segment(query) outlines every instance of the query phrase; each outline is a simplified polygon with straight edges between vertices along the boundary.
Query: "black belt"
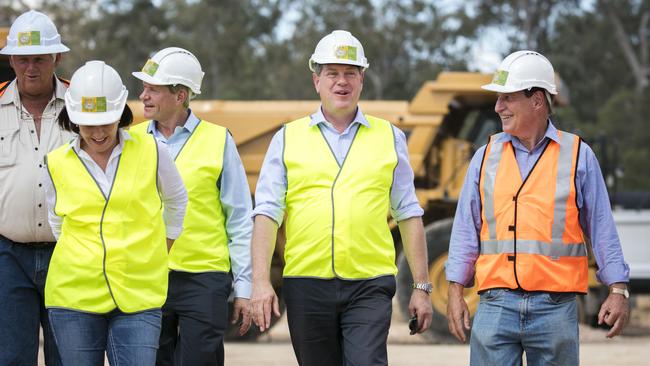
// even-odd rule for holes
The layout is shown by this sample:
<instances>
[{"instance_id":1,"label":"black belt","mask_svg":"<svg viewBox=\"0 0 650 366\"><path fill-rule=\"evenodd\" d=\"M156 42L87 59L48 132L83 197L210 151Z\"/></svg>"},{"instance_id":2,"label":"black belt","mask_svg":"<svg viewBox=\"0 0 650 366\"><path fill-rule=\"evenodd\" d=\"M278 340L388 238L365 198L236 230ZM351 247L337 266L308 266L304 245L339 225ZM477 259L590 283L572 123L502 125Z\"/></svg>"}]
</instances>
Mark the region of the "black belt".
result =
<instances>
[{"instance_id":1,"label":"black belt","mask_svg":"<svg viewBox=\"0 0 650 366\"><path fill-rule=\"evenodd\" d=\"M12 243L18 244L31 247L38 248L54 246L57 242L16 242L0 234L0 239L8 241Z\"/></svg>"}]
</instances>

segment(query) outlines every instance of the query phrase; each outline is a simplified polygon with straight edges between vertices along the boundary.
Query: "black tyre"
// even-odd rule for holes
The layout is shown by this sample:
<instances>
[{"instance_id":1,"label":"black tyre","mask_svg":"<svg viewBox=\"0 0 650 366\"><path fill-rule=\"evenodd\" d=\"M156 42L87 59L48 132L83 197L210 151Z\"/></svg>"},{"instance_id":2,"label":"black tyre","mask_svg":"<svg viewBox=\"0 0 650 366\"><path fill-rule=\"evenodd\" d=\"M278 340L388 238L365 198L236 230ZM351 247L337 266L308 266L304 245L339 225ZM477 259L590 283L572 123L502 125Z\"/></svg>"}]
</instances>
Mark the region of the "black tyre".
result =
<instances>
[{"instance_id":1,"label":"black tyre","mask_svg":"<svg viewBox=\"0 0 650 366\"><path fill-rule=\"evenodd\" d=\"M433 311L432 324L430 328L424 335L432 342L448 342L454 340L448 330L446 314L446 310L448 299L447 294L448 286L444 269L448 254L448 249L453 221L452 217L431 223L425 227L425 234L427 245L429 276L429 280L433 285L433 291L431 295L431 300ZM409 315L408 309L411 293L412 276L404 252L399 256L398 265L397 288L398 303L402 313L407 319ZM474 289L466 289L464 296L470 310L471 316L475 313L479 298Z\"/></svg>"}]
</instances>

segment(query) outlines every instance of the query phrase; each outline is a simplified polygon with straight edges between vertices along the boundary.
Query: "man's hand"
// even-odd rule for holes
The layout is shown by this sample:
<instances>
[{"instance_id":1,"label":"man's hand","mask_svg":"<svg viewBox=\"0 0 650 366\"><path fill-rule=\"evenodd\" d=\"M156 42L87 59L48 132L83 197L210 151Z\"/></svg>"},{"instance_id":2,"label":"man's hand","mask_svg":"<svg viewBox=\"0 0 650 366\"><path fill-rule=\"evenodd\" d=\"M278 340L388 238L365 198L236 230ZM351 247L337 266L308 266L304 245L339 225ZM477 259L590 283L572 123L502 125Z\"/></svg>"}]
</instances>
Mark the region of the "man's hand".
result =
<instances>
[{"instance_id":1,"label":"man's hand","mask_svg":"<svg viewBox=\"0 0 650 366\"><path fill-rule=\"evenodd\" d=\"M418 325L416 332L418 333L422 333L430 327L432 319L432 308L429 294L424 291L414 289L411 296L409 306L409 316L417 315L417 319Z\"/></svg>"},{"instance_id":2,"label":"man's hand","mask_svg":"<svg viewBox=\"0 0 650 366\"><path fill-rule=\"evenodd\" d=\"M235 324L241 320L241 324L239 330L239 336L245 335L248 331L251 325L250 301L248 299L236 297L233 304L233 313L231 319L231 324Z\"/></svg>"},{"instance_id":3,"label":"man's hand","mask_svg":"<svg viewBox=\"0 0 650 366\"><path fill-rule=\"evenodd\" d=\"M451 334L461 342L465 343L467 339L467 333L470 329L470 316L468 307L464 299L463 294L464 286L460 284L449 281L448 298L447 313L448 327Z\"/></svg>"},{"instance_id":4,"label":"man's hand","mask_svg":"<svg viewBox=\"0 0 650 366\"><path fill-rule=\"evenodd\" d=\"M269 280L264 282L258 283L254 282L251 300L252 315L254 323L258 326L261 332L263 332L270 328L272 313L271 315L271 310L273 310L273 314L279 318L280 314L278 298Z\"/></svg>"},{"instance_id":5,"label":"man's hand","mask_svg":"<svg viewBox=\"0 0 650 366\"><path fill-rule=\"evenodd\" d=\"M603 303L598 314L598 324L601 325L604 323L611 327L606 336L608 338L612 338L620 334L627 323L629 318L629 301L623 295L611 293L609 295Z\"/></svg>"}]
</instances>

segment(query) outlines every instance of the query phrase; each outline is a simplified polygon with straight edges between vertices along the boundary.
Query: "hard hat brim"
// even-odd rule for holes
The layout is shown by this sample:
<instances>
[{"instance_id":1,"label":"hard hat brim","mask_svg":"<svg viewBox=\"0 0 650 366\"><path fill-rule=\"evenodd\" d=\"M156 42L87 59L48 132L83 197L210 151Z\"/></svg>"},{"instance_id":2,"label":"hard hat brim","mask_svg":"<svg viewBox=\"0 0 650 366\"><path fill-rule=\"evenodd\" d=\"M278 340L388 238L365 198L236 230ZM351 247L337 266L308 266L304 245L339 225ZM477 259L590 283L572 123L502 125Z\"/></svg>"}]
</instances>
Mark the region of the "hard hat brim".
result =
<instances>
[{"instance_id":1,"label":"hard hat brim","mask_svg":"<svg viewBox=\"0 0 650 366\"><path fill-rule=\"evenodd\" d=\"M19 47L6 45L1 51L0 49L0 54L5 55L32 55L55 54L69 52L70 50L68 47L62 44L57 45L45 46L23 46Z\"/></svg>"},{"instance_id":2,"label":"hard hat brim","mask_svg":"<svg viewBox=\"0 0 650 366\"><path fill-rule=\"evenodd\" d=\"M184 82L162 82L155 78L143 72L132 72L133 76L142 81L152 85L162 86L177 85L181 85L185 86L190 89L193 93L197 95L201 94L200 88L193 87Z\"/></svg>"},{"instance_id":3,"label":"hard hat brim","mask_svg":"<svg viewBox=\"0 0 650 366\"><path fill-rule=\"evenodd\" d=\"M152 85L173 85L171 84L161 82L156 79L145 73L140 71L141 72L132 72L132 75L136 78L142 81Z\"/></svg>"},{"instance_id":4,"label":"hard hat brim","mask_svg":"<svg viewBox=\"0 0 650 366\"><path fill-rule=\"evenodd\" d=\"M365 71L369 66L369 62L363 62L333 58L317 58L312 56L310 60L312 62L320 65L333 64L351 65L363 68Z\"/></svg>"},{"instance_id":5,"label":"hard hat brim","mask_svg":"<svg viewBox=\"0 0 650 366\"><path fill-rule=\"evenodd\" d=\"M491 84L486 84L480 87L482 88L482 89L499 93L511 93L523 90L525 90L520 88L508 87L493 83L489 83Z\"/></svg>"},{"instance_id":6,"label":"hard hat brim","mask_svg":"<svg viewBox=\"0 0 650 366\"><path fill-rule=\"evenodd\" d=\"M550 90L544 87L538 85L534 86L526 87L508 87L493 83L486 84L481 87L482 89L499 93L513 93L519 91L531 89L533 87L537 87L545 90L549 93L553 95L558 95L557 91L554 89Z\"/></svg>"},{"instance_id":7,"label":"hard hat brim","mask_svg":"<svg viewBox=\"0 0 650 366\"><path fill-rule=\"evenodd\" d=\"M88 112L68 111L68 114L72 122L77 125L90 126L96 126L112 124L120 121L121 116L123 111L123 109L119 111L103 112L94 112L92 113Z\"/></svg>"}]
</instances>

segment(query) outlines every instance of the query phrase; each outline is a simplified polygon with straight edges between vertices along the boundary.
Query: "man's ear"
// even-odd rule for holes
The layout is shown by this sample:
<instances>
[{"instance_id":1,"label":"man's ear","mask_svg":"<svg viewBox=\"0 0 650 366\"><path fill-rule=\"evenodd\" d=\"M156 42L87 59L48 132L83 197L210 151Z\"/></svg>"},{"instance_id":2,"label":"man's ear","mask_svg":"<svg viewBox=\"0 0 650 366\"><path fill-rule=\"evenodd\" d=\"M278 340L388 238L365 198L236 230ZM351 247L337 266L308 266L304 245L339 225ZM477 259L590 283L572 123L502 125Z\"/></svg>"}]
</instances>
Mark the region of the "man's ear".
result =
<instances>
[{"instance_id":1,"label":"man's ear","mask_svg":"<svg viewBox=\"0 0 650 366\"><path fill-rule=\"evenodd\" d=\"M312 73L312 78L313 84L317 93L319 93L319 88L320 76L315 73Z\"/></svg>"}]
</instances>

